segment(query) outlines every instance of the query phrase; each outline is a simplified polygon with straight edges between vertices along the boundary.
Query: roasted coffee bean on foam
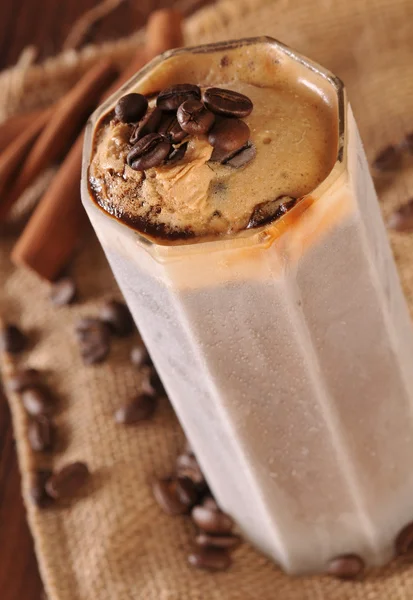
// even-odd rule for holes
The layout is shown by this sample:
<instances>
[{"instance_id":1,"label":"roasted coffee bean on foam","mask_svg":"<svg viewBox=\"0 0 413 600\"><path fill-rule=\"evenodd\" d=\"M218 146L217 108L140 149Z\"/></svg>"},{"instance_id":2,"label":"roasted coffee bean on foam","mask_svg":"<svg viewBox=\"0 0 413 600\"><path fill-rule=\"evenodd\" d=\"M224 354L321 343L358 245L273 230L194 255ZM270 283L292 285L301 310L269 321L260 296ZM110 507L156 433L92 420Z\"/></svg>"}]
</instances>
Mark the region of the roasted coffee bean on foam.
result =
<instances>
[{"instance_id":1,"label":"roasted coffee bean on foam","mask_svg":"<svg viewBox=\"0 0 413 600\"><path fill-rule=\"evenodd\" d=\"M212 126L215 120L214 114L207 109L200 101L192 99L186 101L179 106L177 113L177 118L180 125L185 132L192 135L201 135L207 133Z\"/></svg>"},{"instance_id":2,"label":"roasted coffee bean on foam","mask_svg":"<svg viewBox=\"0 0 413 600\"><path fill-rule=\"evenodd\" d=\"M115 116L121 121L125 123L134 123L139 121L146 113L148 106L148 100L142 94L136 93L129 93L129 94L122 96L117 103L115 107Z\"/></svg>"},{"instance_id":3,"label":"roasted coffee bean on foam","mask_svg":"<svg viewBox=\"0 0 413 600\"><path fill-rule=\"evenodd\" d=\"M182 103L189 99L200 99L201 95L201 90L197 85L191 84L177 84L164 89L159 94L156 101L157 107L164 111L176 111Z\"/></svg>"},{"instance_id":4,"label":"roasted coffee bean on foam","mask_svg":"<svg viewBox=\"0 0 413 600\"><path fill-rule=\"evenodd\" d=\"M226 89L218 88L207 88L204 92L202 98L205 105L210 111L223 116L241 118L247 117L253 111L253 103L248 97L241 93Z\"/></svg>"},{"instance_id":5,"label":"roasted coffee bean on foam","mask_svg":"<svg viewBox=\"0 0 413 600\"><path fill-rule=\"evenodd\" d=\"M163 136L158 133L153 133L147 135L139 140L132 148L127 155L127 161L130 167L135 170L141 171L158 166L166 159L171 149L171 143Z\"/></svg>"}]
</instances>

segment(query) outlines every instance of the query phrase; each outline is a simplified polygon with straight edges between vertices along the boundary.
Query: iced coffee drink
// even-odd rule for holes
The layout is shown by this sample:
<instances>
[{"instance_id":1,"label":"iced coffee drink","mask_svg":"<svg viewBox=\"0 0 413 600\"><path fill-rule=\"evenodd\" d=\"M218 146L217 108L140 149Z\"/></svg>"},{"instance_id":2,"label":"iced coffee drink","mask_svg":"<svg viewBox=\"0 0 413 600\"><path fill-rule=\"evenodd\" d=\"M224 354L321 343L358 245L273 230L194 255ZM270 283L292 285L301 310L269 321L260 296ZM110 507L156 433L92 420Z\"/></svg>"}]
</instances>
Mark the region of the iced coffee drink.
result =
<instances>
[{"instance_id":1,"label":"iced coffee drink","mask_svg":"<svg viewBox=\"0 0 413 600\"><path fill-rule=\"evenodd\" d=\"M411 546L413 535L407 525L413 518L413 473L409 459L413 448L413 343L412 328L352 113L340 81L327 71L271 39L261 38L169 52L151 63L92 116L85 147L82 196L84 205L180 420L220 506L232 516L246 537L290 573L326 572L339 563L357 572L365 565L380 565Z\"/></svg>"}]
</instances>

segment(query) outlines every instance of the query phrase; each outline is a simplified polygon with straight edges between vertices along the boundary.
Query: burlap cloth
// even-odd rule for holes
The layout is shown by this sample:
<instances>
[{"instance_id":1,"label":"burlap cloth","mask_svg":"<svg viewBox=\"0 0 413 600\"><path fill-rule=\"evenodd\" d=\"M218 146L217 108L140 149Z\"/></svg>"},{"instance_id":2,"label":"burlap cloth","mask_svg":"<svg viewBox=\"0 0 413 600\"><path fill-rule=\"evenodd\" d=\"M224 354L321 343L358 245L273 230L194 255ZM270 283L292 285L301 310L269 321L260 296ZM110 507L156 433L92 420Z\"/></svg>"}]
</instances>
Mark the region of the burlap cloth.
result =
<instances>
[{"instance_id":1,"label":"burlap cloth","mask_svg":"<svg viewBox=\"0 0 413 600\"><path fill-rule=\"evenodd\" d=\"M26 417L16 396L10 395L25 500L41 573L50 600L360 600L409 600L413 598L413 567L396 563L382 570L368 573L365 583L343 583L325 577L289 578L246 544L234 553L234 565L228 572L213 574L193 570L185 563L193 532L188 519L166 517L151 498L150 478L170 473L184 437L168 403L164 401L152 422L131 429L115 425L112 415L116 407L135 393L139 377L127 361L130 343L116 342L108 363L90 368L82 366L72 332L73 322L79 315L95 313L100 297L119 294L102 252L93 238L75 260L74 272L83 302L71 308L53 309L47 298L49 288L30 273L12 268L8 254L15 238L3 233L1 241L0 274L1 283L0 312L17 321L37 340L27 357L29 364L49 372L51 383L62 400L56 421L65 443L44 464L30 453L25 437ZM186 40L188 44L262 34L273 35L331 69L345 81L369 159L382 145L399 140L406 130L413 130L413 0L290 0L226 0L191 17L186 24ZM130 39L86 49L79 54L70 52L35 67L23 65L0 76L0 119L13 112L51 102L62 93L97 56L107 53L123 64L132 52L139 34ZM86 495L69 508L39 511L28 500L29 471L52 461L54 466L76 459L86 460L95 474ZM391 240L409 303L413 309L413 235L393 234ZM413 176L405 173L379 190L385 215L401 201L413 195Z\"/></svg>"}]
</instances>

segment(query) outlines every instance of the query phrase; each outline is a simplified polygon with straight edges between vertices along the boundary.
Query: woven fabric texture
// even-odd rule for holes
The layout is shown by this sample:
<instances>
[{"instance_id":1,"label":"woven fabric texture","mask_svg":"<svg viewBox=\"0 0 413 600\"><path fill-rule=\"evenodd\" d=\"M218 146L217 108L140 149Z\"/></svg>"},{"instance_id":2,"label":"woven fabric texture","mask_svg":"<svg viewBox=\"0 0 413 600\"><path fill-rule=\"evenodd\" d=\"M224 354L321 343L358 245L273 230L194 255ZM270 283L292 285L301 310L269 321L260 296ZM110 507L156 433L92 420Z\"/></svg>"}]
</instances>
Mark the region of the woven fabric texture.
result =
<instances>
[{"instance_id":1,"label":"woven fabric texture","mask_svg":"<svg viewBox=\"0 0 413 600\"><path fill-rule=\"evenodd\" d=\"M228 572L213 574L192 570L185 562L193 534L191 523L183 517L172 518L163 514L153 500L150 487L151 478L168 474L183 443L183 434L166 399L162 403L153 421L131 428L116 425L113 418L114 409L133 395L139 384L139 375L129 363L128 353L133 340L114 342L108 362L94 367L83 367L73 335L73 323L79 316L95 314L103 298L119 294L103 254L92 234L76 258L73 269L82 302L72 307L53 309L48 299L48 287L29 272L13 269L9 257L15 234L11 227L8 233L2 230L0 244L0 314L6 314L30 333L35 344L21 361L45 371L45 375L61 400L56 422L61 434L60 446L53 456L42 460L32 454L26 440L27 419L17 396L9 394L28 516L43 580L50 600L295 600L411 600L413 596L413 567L398 561L381 570L369 572L364 583L344 583L325 577L289 578L273 564L246 544L234 552L234 565ZM399 141L405 132L413 129L411 101L413 94L413 4L411 0L300 0L224 0L195 14L185 24L187 45L246 36L266 34L278 38L332 70L344 80L369 159L386 144ZM129 39L60 55L37 67L23 63L0 75L0 120L11 113L52 103L102 54L112 55L119 64L125 63L142 37L140 33ZM28 500L29 476L31 469L51 465L56 467L72 460L86 460L94 474L84 496L70 506L40 511ZM413 310L413 235L391 234L391 241L409 304ZM411 168L393 180L377 182L384 216L400 203L413 195L413 179ZM7 379L14 365L3 361L3 379Z\"/></svg>"}]
</instances>

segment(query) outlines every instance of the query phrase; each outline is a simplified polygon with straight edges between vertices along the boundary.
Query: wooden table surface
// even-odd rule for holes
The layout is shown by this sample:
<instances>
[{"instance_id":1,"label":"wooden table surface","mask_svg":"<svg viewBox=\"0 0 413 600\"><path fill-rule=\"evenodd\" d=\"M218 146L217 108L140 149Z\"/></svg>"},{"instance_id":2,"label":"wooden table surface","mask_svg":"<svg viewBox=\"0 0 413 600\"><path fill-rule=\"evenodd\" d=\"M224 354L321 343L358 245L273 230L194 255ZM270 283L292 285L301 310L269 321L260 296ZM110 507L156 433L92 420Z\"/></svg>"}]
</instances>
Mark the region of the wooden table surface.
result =
<instances>
[{"instance_id":1,"label":"wooden table surface","mask_svg":"<svg viewBox=\"0 0 413 600\"><path fill-rule=\"evenodd\" d=\"M39 600L43 597L42 586L33 549L33 543L27 524L20 491L20 479L17 463L9 410L0 388L0 600ZM100 3L100 0L1 0L0 37L0 69L13 65L24 48L29 45L34 45L38 51L38 60L57 53L76 19L85 11ZM100 41L125 35L144 24L150 11L157 8L174 5L175 0L124 0L112 15L97 26L93 33L93 41Z\"/></svg>"}]
</instances>

